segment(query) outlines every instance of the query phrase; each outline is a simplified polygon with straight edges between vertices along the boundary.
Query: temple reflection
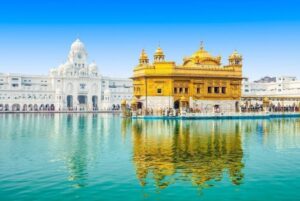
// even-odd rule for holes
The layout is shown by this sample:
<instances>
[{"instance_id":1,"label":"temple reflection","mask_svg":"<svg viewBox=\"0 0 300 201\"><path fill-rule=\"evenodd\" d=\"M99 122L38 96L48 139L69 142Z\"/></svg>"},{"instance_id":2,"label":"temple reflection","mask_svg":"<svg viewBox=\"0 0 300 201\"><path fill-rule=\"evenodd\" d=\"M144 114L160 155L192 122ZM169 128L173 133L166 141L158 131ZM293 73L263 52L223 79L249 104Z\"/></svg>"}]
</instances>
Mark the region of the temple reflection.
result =
<instances>
[{"instance_id":1,"label":"temple reflection","mask_svg":"<svg viewBox=\"0 0 300 201\"><path fill-rule=\"evenodd\" d=\"M224 174L228 174L230 179L233 184L237 185L241 184L243 177L242 169L244 165L242 160L243 154L241 139L241 129L238 121L227 121L225 125L220 121L145 121L135 120L131 122L132 128L133 154L133 160L136 170L136 174L142 186L145 186L149 182L153 181L158 188L162 189L177 181L191 181L192 184L200 188L211 186L213 182L222 180Z\"/></svg>"}]
</instances>

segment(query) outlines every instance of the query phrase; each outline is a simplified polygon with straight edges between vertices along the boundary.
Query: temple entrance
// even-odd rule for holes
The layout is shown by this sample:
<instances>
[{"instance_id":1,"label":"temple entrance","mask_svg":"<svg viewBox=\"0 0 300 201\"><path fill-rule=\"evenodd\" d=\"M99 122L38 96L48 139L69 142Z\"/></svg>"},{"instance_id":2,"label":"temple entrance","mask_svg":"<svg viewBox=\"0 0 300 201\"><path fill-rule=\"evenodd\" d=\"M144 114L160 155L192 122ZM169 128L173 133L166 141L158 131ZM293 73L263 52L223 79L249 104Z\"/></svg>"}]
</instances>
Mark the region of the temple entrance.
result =
<instances>
[{"instance_id":1,"label":"temple entrance","mask_svg":"<svg viewBox=\"0 0 300 201\"><path fill-rule=\"evenodd\" d=\"M220 105L214 105L214 112L216 113L220 113Z\"/></svg>"},{"instance_id":2,"label":"temple entrance","mask_svg":"<svg viewBox=\"0 0 300 201\"><path fill-rule=\"evenodd\" d=\"M235 104L235 111L238 112L240 111L240 108L238 100Z\"/></svg>"},{"instance_id":3,"label":"temple entrance","mask_svg":"<svg viewBox=\"0 0 300 201\"><path fill-rule=\"evenodd\" d=\"M42 105L44 104L40 105L39 110L42 111L44 110L44 105ZM35 108L34 109L35 111Z\"/></svg>"},{"instance_id":4,"label":"temple entrance","mask_svg":"<svg viewBox=\"0 0 300 201\"><path fill-rule=\"evenodd\" d=\"M138 102L137 105L137 109L142 109L142 102Z\"/></svg>"},{"instance_id":5,"label":"temple entrance","mask_svg":"<svg viewBox=\"0 0 300 201\"><path fill-rule=\"evenodd\" d=\"M5 104L4 111L9 111L9 105L7 104Z\"/></svg>"},{"instance_id":6,"label":"temple entrance","mask_svg":"<svg viewBox=\"0 0 300 201\"><path fill-rule=\"evenodd\" d=\"M92 96L92 97L93 111L98 110L98 103L97 105L98 101L98 97L96 96Z\"/></svg>"},{"instance_id":7,"label":"temple entrance","mask_svg":"<svg viewBox=\"0 0 300 201\"><path fill-rule=\"evenodd\" d=\"M27 111L27 105L25 103L23 106L23 111Z\"/></svg>"},{"instance_id":8,"label":"temple entrance","mask_svg":"<svg viewBox=\"0 0 300 201\"><path fill-rule=\"evenodd\" d=\"M81 111L87 110L87 96L83 95L79 95L78 97L79 109Z\"/></svg>"},{"instance_id":9,"label":"temple entrance","mask_svg":"<svg viewBox=\"0 0 300 201\"><path fill-rule=\"evenodd\" d=\"M68 95L67 98L67 106L68 110L72 110L73 108L73 96L72 95Z\"/></svg>"},{"instance_id":10,"label":"temple entrance","mask_svg":"<svg viewBox=\"0 0 300 201\"><path fill-rule=\"evenodd\" d=\"M174 103L174 109L179 109L180 105L180 101L178 100L177 99Z\"/></svg>"},{"instance_id":11,"label":"temple entrance","mask_svg":"<svg viewBox=\"0 0 300 201\"><path fill-rule=\"evenodd\" d=\"M9 105L7 104L5 104L4 109L4 111L9 111Z\"/></svg>"},{"instance_id":12,"label":"temple entrance","mask_svg":"<svg viewBox=\"0 0 300 201\"><path fill-rule=\"evenodd\" d=\"M20 105L18 104L13 104L12 107L12 111L20 111Z\"/></svg>"}]
</instances>

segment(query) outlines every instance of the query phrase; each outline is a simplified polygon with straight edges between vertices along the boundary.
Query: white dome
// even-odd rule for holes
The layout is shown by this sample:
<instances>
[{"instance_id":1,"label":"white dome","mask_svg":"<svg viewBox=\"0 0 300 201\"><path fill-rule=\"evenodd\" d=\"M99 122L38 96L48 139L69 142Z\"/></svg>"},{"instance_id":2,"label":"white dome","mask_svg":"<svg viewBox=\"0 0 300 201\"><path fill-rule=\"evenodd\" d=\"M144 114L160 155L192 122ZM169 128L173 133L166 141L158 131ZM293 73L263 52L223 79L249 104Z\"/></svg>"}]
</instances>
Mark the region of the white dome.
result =
<instances>
[{"instance_id":1,"label":"white dome","mask_svg":"<svg viewBox=\"0 0 300 201\"><path fill-rule=\"evenodd\" d=\"M104 89L104 94L110 94L112 92L108 89L106 89L105 91Z\"/></svg>"},{"instance_id":2,"label":"white dome","mask_svg":"<svg viewBox=\"0 0 300 201\"><path fill-rule=\"evenodd\" d=\"M89 70L92 72L97 72L98 68L97 70L97 64L94 62L89 65Z\"/></svg>"},{"instance_id":3,"label":"white dome","mask_svg":"<svg viewBox=\"0 0 300 201\"><path fill-rule=\"evenodd\" d=\"M71 48L71 50L76 52L77 51L85 51L85 47L83 43L78 39L77 39L72 43Z\"/></svg>"}]
</instances>

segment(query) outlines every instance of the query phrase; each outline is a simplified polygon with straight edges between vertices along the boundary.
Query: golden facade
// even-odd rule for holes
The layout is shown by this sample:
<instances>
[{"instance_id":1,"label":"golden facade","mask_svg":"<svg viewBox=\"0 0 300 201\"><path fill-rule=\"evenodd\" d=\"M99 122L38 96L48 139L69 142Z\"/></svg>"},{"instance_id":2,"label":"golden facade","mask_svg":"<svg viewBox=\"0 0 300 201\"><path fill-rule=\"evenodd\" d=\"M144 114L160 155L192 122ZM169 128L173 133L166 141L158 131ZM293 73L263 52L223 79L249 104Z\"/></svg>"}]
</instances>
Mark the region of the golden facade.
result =
<instances>
[{"instance_id":1,"label":"golden facade","mask_svg":"<svg viewBox=\"0 0 300 201\"><path fill-rule=\"evenodd\" d=\"M134 96L140 107L145 109L170 108L178 108L180 100L186 102L189 108L210 111L217 107L223 110L227 110L234 111L241 97L242 65L242 56L235 51L229 58L229 64L222 67L220 55L215 57L210 54L201 46L199 50L189 57L185 57L182 64L178 65L172 61L166 61L164 53L159 46L154 55L154 62L151 64L145 51L143 50L140 56L139 63L134 69L133 78L134 92Z\"/></svg>"}]
</instances>

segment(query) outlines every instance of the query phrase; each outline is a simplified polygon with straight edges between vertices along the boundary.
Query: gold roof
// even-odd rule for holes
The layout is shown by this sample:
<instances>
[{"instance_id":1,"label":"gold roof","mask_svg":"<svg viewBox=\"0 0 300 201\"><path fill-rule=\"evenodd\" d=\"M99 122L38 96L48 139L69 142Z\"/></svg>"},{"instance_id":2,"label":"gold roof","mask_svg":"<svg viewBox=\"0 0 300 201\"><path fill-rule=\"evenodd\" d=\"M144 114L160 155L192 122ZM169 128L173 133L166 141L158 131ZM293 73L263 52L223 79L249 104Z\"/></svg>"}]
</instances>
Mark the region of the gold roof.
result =
<instances>
[{"instance_id":1,"label":"gold roof","mask_svg":"<svg viewBox=\"0 0 300 201\"><path fill-rule=\"evenodd\" d=\"M185 97L183 95L180 99L181 102L187 102L189 100Z\"/></svg>"},{"instance_id":2,"label":"gold roof","mask_svg":"<svg viewBox=\"0 0 300 201\"><path fill-rule=\"evenodd\" d=\"M192 57L205 58L212 58L212 56L206 51L202 45L201 45L200 49L193 54Z\"/></svg>"},{"instance_id":3,"label":"gold roof","mask_svg":"<svg viewBox=\"0 0 300 201\"><path fill-rule=\"evenodd\" d=\"M201 44L200 49L194 53L191 57L184 58L184 66L192 66L197 65L195 66L202 65L217 65L217 66L221 65L221 57L219 56L215 57L213 56L208 52L204 49L203 44Z\"/></svg>"}]
</instances>

